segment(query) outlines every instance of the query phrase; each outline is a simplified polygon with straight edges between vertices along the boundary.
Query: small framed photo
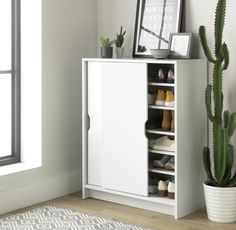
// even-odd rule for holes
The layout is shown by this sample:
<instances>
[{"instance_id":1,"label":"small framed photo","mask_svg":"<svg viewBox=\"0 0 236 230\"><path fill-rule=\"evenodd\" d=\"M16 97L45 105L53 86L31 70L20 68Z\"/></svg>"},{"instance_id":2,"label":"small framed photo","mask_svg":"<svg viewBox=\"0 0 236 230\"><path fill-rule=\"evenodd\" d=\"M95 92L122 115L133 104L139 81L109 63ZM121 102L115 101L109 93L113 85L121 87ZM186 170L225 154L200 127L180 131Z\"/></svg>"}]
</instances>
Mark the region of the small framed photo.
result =
<instances>
[{"instance_id":1,"label":"small framed photo","mask_svg":"<svg viewBox=\"0 0 236 230\"><path fill-rule=\"evenodd\" d=\"M170 40L169 45L170 43L169 49L170 47L170 53L169 58L177 58L187 59L191 58L192 45L193 41L193 34L191 33L171 33L170 36Z\"/></svg>"}]
</instances>

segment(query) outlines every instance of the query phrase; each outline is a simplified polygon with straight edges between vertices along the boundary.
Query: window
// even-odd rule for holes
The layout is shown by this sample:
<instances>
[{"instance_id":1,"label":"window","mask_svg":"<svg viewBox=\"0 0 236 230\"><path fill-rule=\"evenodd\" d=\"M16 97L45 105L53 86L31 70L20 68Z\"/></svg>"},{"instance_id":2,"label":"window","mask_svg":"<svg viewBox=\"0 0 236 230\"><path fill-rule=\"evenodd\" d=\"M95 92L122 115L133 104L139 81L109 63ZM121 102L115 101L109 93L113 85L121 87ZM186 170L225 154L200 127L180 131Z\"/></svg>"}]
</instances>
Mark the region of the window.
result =
<instances>
[{"instance_id":1,"label":"window","mask_svg":"<svg viewBox=\"0 0 236 230\"><path fill-rule=\"evenodd\" d=\"M0 166L15 163L20 161L20 0L0 0L0 28L1 32L0 41Z\"/></svg>"}]
</instances>

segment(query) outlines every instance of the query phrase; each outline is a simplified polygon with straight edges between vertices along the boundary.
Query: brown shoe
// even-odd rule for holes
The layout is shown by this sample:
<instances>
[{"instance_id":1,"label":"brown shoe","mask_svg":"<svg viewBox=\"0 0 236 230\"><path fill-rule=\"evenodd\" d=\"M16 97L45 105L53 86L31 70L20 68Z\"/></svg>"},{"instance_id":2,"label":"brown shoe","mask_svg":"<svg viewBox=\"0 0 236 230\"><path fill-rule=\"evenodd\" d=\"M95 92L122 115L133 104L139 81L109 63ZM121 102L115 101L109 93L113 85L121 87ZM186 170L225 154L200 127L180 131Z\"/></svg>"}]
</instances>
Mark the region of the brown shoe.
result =
<instances>
[{"instance_id":1,"label":"brown shoe","mask_svg":"<svg viewBox=\"0 0 236 230\"><path fill-rule=\"evenodd\" d=\"M162 125L162 129L165 131L169 131L171 128L171 115L170 111L166 110L163 110L163 116Z\"/></svg>"},{"instance_id":2,"label":"brown shoe","mask_svg":"<svg viewBox=\"0 0 236 230\"><path fill-rule=\"evenodd\" d=\"M171 131L174 132L175 130L175 115L173 110L171 113L172 117L171 124Z\"/></svg>"}]
</instances>

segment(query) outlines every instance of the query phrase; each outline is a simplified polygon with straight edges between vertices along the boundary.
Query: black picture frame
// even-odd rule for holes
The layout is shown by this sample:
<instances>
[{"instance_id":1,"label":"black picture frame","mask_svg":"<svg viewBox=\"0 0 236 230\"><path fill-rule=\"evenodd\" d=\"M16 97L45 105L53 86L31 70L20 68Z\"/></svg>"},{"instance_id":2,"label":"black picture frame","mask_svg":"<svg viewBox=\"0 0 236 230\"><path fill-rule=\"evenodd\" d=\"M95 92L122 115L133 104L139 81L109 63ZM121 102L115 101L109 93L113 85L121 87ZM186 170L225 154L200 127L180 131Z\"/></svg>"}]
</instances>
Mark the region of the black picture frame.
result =
<instances>
[{"instance_id":1,"label":"black picture frame","mask_svg":"<svg viewBox=\"0 0 236 230\"><path fill-rule=\"evenodd\" d=\"M137 58L141 58L152 57L151 54L150 49L169 49L169 37L170 33L177 33L181 31L182 19L183 4L184 0L137 0L137 4L136 17L134 38L133 51L133 57ZM157 33L153 32L158 29Z\"/></svg>"}]
</instances>

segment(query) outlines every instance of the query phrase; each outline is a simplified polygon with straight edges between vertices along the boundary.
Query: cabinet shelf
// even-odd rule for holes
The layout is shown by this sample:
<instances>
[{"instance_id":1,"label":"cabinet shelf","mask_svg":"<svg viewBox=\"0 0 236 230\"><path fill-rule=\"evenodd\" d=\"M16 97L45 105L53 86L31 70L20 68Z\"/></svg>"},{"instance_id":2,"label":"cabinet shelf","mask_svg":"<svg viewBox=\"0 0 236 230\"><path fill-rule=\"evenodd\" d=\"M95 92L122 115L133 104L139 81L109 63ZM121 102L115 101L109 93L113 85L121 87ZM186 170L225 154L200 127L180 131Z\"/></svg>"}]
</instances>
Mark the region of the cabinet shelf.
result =
<instances>
[{"instance_id":1,"label":"cabinet shelf","mask_svg":"<svg viewBox=\"0 0 236 230\"><path fill-rule=\"evenodd\" d=\"M169 110L174 111L175 109L175 107L165 106L150 105L147 107L151 109L164 110Z\"/></svg>"},{"instance_id":2,"label":"cabinet shelf","mask_svg":"<svg viewBox=\"0 0 236 230\"><path fill-rule=\"evenodd\" d=\"M149 82L148 85L150 86L154 86L167 87L175 87L175 84L171 83L161 83L153 82Z\"/></svg>"},{"instance_id":3,"label":"cabinet shelf","mask_svg":"<svg viewBox=\"0 0 236 230\"><path fill-rule=\"evenodd\" d=\"M149 167L149 172L157 173L166 175L170 175L175 176L175 172L173 171L166 170L164 169L150 168Z\"/></svg>"},{"instance_id":4,"label":"cabinet shelf","mask_svg":"<svg viewBox=\"0 0 236 230\"><path fill-rule=\"evenodd\" d=\"M152 129L147 129L146 132L152 134L162 135L171 136L175 136L175 133L170 131L164 131L161 129L154 129L156 130Z\"/></svg>"},{"instance_id":5,"label":"cabinet shelf","mask_svg":"<svg viewBox=\"0 0 236 230\"><path fill-rule=\"evenodd\" d=\"M158 195L154 194L149 194L148 198L146 198L154 202L165 204L172 206L176 205L175 204L175 200L170 199L167 197L159 197Z\"/></svg>"},{"instance_id":6,"label":"cabinet shelf","mask_svg":"<svg viewBox=\"0 0 236 230\"><path fill-rule=\"evenodd\" d=\"M159 154L162 155L166 155L175 156L175 152L167 151L163 151L159 150L149 149L149 151L148 149L149 153Z\"/></svg>"}]
</instances>

